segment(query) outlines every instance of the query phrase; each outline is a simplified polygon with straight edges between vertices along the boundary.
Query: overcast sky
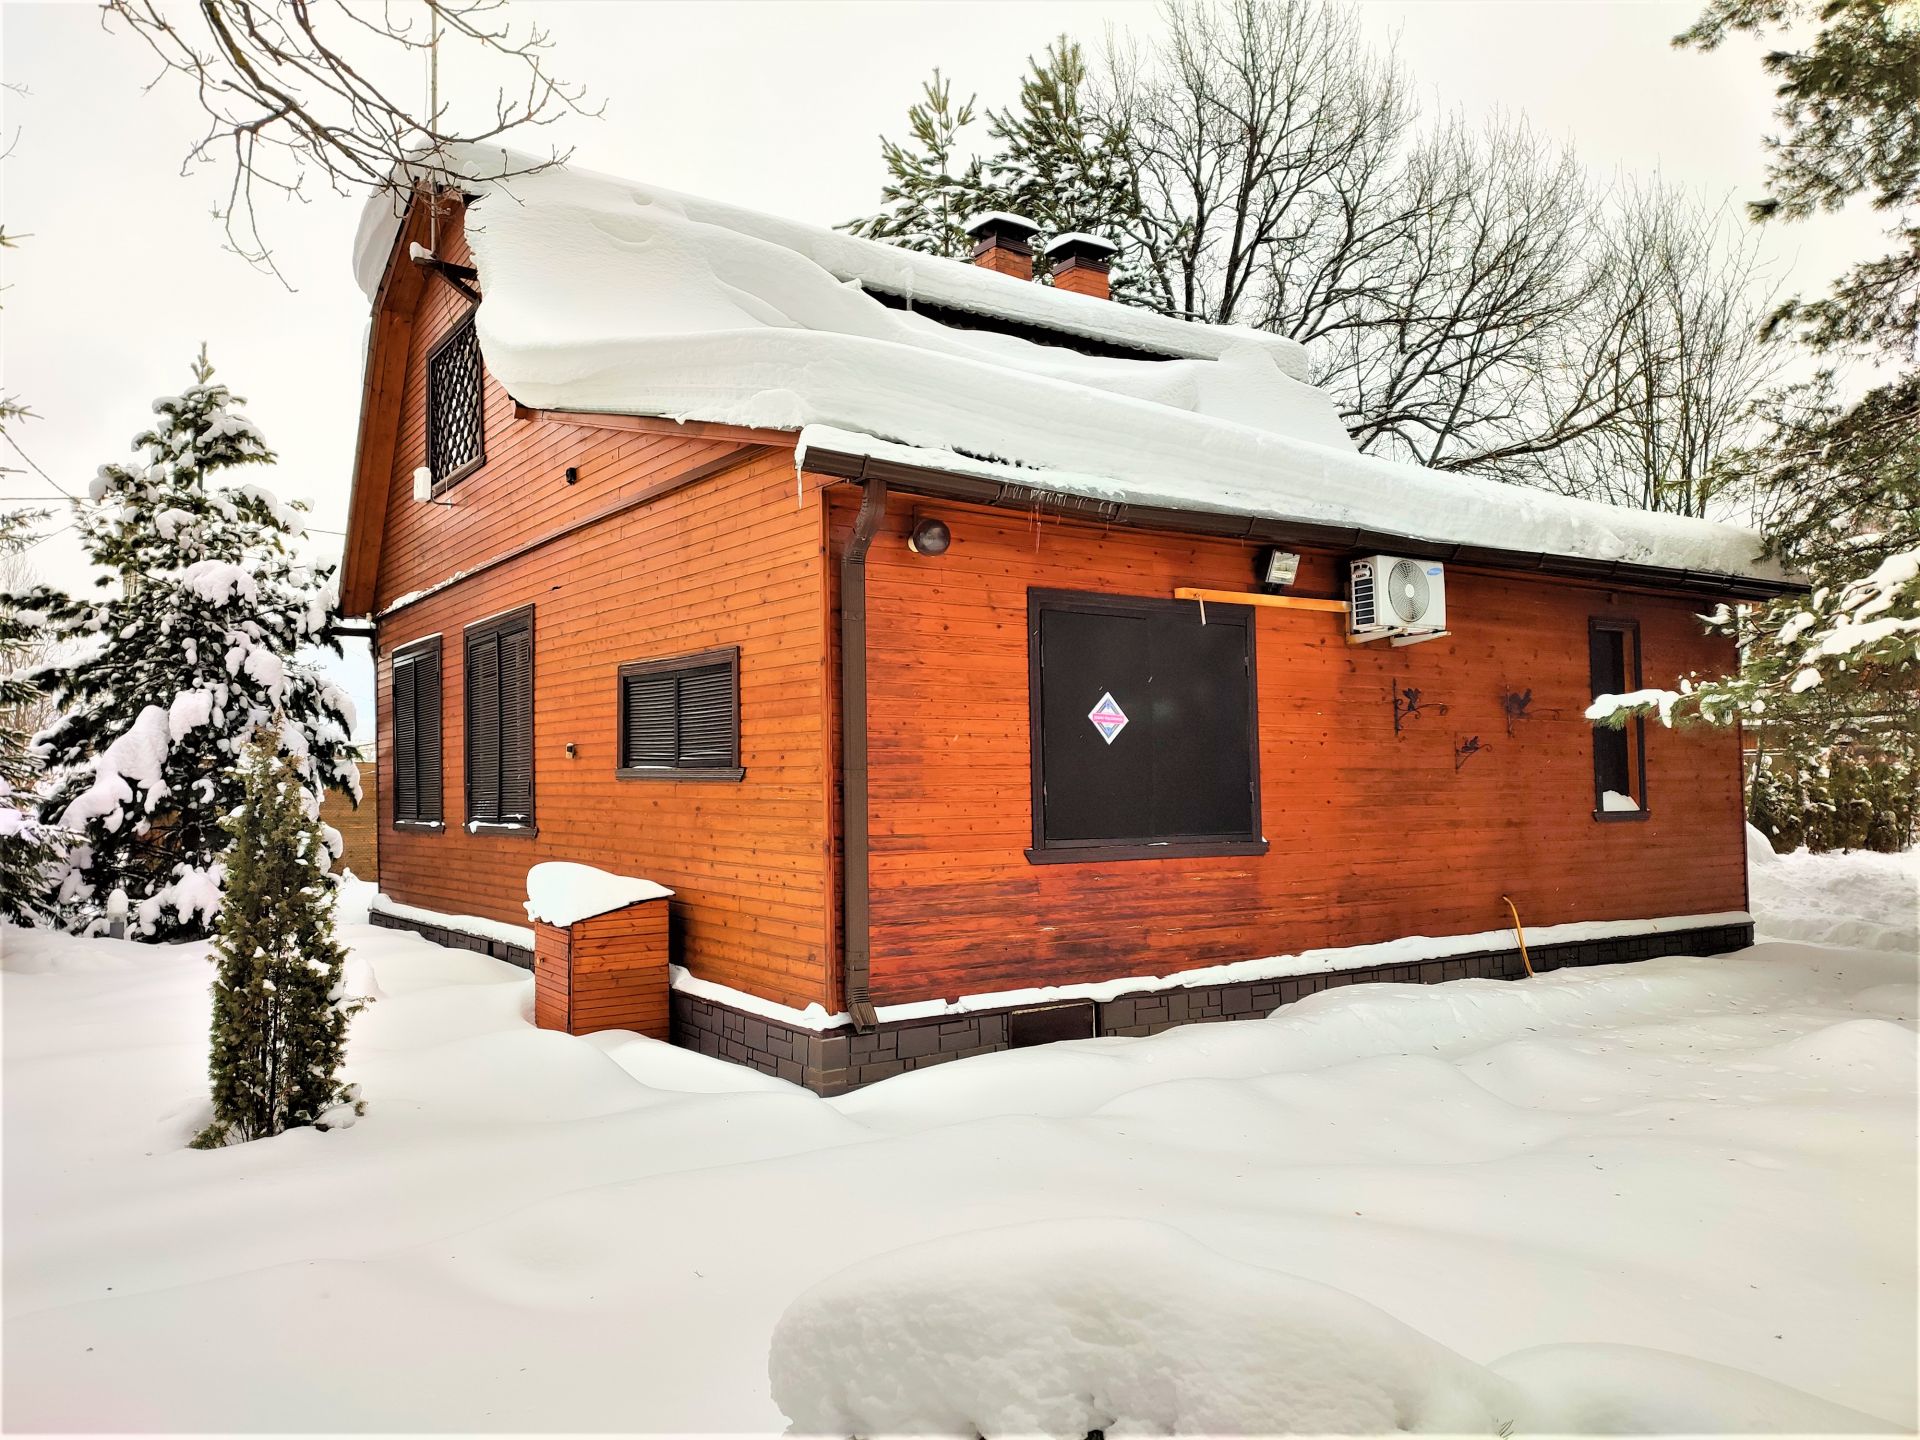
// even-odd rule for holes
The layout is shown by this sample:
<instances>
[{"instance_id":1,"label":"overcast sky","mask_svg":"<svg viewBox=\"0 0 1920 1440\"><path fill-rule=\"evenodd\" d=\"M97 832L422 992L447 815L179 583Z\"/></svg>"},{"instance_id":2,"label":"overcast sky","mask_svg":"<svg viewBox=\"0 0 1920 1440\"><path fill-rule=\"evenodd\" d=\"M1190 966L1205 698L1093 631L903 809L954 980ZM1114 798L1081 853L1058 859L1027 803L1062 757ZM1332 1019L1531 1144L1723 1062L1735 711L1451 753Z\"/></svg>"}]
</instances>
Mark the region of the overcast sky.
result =
<instances>
[{"instance_id":1,"label":"overcast sky","mask_svg":"<svg viewBox=\"0 0 1920 1440\"><path fill-rule=\"evenodd\" d=\"M103 31L93 4L0 3L0 74L27 94L5 93L4 223L30 240L5 256L4 385L42 416L19 432L34 461L77 495L100 464L125 457L155 395L180 391L200 341L282 458L271 486L314 503L313 525L337 532L344 524L368 305L350 276L350 247L361 202L318 195L306 205L269 206L262 222L292 290L229 253L209 212L222 193L217 171L181 178L180 159L199 131L195 102L174 80L142 93L157 67L137 39ZM937 65L988 105L1011 99L1026 58L1062 31L1096 47L1111 28L1144 36L1158 27L1154 4L1017 0L720 3L513 2L510 13L535 18L555 36L555 70L585 83L606 113L558 132L580 163L814 222L833 223L872 208L881 178L877 134L897 132L923 78ZM1695 0L1361 0L1363 18L1384 45L1395 38L1427 101L1438 107L1522 112L1548 134L1570 140L1594 170L1658 172L1715 200L1758 195L1772 98L1753 43L1736 40L1710 56L1668 45L1699 9ZM1777 279L1814 289L1870 241L1875 226L1862 216L1771 233L1766 247ZM70 535L58 535L31 552L43 577L72 585L85 571ZM371 687L363 654L345 668L367 723ZM4 476L5 496L55 493L30 475ZM463 76L443 70L442 85L458 95ZM316 532L315 542L337 552L339 536Z\"/></svg>"}]
</instances>

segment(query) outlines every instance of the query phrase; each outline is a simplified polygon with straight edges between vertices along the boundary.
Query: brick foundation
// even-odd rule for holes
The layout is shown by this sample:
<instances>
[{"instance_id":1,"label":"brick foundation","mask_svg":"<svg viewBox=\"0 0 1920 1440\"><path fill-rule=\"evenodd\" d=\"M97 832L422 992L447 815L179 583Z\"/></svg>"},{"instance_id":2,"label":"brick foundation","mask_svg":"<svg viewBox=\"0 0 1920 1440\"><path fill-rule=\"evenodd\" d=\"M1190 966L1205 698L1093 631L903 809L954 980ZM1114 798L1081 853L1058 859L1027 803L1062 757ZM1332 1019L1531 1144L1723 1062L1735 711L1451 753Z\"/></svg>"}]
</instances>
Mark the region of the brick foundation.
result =
<instances>
[{"instance_id":1,"label":"brick foundation","mask_svg":"<svg viewBox=\"0 0 1920 1440\"><path fill-rule=\"evenodd\" d=\"M534 954L531 949L508 942L477 935L451 927L400 916L375 910L368 915L370 923L378 927L409 931L448 948L464 949L496 958L530 971L534 970Z\"/></svg>"},{"instance_id":2,"label":"brick foundation","mask_svg":"<svg viewBox=\"0 0 1920 1440\"><path fill-rule=\"evenodd\" d=\"M760 1070L829 1097L920 1068L1008 1048L1012 1008L886 1024L865 1035L846 1027L817 1033L678 990L671 994L671 1037L675 1044ZM1093 1004L1093 1034L1141 1037L1182 1024L1252 1019L1318 991L1359 983L1440 983L1462 979L1518 979L1526 973L1517 949L1498 949L1439 959L1266 980L1136 993ZM1665 955L1712 955L1752 945L1752 924L1735 924L1528 947L1534 971L1638 961ZM519 947L376 912L373 923L416 931L436 940L531 967L532 957L514 958Z\"/></svg>"}]
</instances>

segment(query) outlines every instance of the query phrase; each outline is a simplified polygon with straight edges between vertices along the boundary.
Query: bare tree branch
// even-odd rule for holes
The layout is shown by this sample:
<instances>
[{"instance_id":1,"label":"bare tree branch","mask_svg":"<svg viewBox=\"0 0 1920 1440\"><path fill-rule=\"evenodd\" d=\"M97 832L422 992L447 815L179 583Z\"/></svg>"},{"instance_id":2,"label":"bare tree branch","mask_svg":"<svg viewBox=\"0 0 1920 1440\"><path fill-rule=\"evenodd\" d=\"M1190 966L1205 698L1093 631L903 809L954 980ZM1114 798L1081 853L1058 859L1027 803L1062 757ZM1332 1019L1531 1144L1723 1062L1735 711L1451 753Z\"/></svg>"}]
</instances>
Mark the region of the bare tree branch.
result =
<instances>
[{"instance_id":1,"label":"bare tree branch","mask_svg":"<svg viewBox=\"0 0 1920 1440\"><path fill-rule=\"evenodd\" d=\"M231 167L224 202L216 211L233 249L251 263L277 273L260 225L259 198L263 193L303 200L306 177L317 172L337 194L357 189L405 194L417 183L435 187L504 180L562 163L570 152L555 150L534 159L501 150L475 173L471 147L494 144L514 131L544 127L570 114L598 115L579 89L554 77L547 68L552 37L536 25L519 32L503 18L504 0L426 0L412 16L340 0L103 0L102 26L122 21L163 66L148 88L175 74L190 82L209 123L183 159L183 174L209 162ZM402 98L393 81L435 48L436 36L449 52L508 73L486 112L456 117L447 103ZM466 153L457 170L452 157L457 149Z\"/></svg>"}]
</instances>

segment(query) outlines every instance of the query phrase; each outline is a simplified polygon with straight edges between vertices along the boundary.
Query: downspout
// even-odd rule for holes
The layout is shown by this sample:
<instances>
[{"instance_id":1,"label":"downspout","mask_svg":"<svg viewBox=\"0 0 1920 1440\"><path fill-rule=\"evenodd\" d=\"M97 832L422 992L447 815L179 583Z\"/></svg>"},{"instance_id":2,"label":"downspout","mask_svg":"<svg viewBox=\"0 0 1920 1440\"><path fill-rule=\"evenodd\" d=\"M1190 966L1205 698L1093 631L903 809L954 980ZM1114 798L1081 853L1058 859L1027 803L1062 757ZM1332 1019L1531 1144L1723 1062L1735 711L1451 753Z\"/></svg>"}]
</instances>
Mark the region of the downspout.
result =
<instances>
[{"instance_id":1,"label":"downspout","mask_svg":"<svg viewBox=\"0 0 1920 1440\"><path fill-rule=\"evenodd\" d=\"M841 763L843 854L843 991L856 1030L863 1033L877 1028L877 1017L870 996L868 717L866 580L866 555L886 509L887 482L862 475L863 496L852 532L841 557L840 580Z\"/></svg>"}]
</instances>

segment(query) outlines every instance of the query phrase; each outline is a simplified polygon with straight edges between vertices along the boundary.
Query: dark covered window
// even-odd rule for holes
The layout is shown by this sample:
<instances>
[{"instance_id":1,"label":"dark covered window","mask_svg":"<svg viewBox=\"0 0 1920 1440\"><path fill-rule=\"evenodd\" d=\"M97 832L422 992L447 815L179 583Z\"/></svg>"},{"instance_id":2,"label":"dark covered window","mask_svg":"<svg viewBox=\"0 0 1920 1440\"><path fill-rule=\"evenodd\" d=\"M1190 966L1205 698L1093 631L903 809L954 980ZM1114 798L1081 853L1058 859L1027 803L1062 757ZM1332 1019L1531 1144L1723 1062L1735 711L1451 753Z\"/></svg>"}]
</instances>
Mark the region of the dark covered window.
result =
<instances>
[{"instance_id":1,"label":"dark covered window","mask_svg":"<svg viewBox=\"0 0 1920 1440\"><path fill-rule=\"evenodd\" d=\"M1034 843L1028 858L1037 862L1158 857L1173 854L1245 854L1265 851L1260 825L1252 611L1243 606L1207 605L1205 614L1193 603L1032 590L1029 597Z\"/></svg>"},{"instance_id":2,"label":"dark covered window","mask_svg":"<svg viewBox=\"0 0 1920 1440\"><path fill-rule=\"evenodd\" d=\"M618 775L629 778L705 779L736 780L744 777L739 758L738 651L723 649L670 659L629 664L619 670L620 725Z\"/></svg>"},{"instance_id":3,"label":"dark covered window","mask_svg":"<svg viewBox=\"0 0 1920 1440\"><path fill-rule=\"evenodd\" d=\"M467 629L465 659L467 816L470 824L516 826L533 825L532 705L533 699L532 609L528 608L485 621Z\"/></svg>"},{"instance_id":4,"label":"dark covered window","mask_svg":"<svg viewBox=\"0 0 1920 1440\"><path fill-rule=\"evenodd\" d=\"M393 821L398 826L424 826L437 828L442 824L441 650L439 637L407 645L396 651L391 661L392 697L395 739L393 757Z\"/></svg>"},{"instance_id":5,"label":"dark covered window","mask_svg":"<svg viewBox=\"0 0 1920 1440\"><path fill-rule=\"evenodd\" d=\"M1592 728L1594 779L1594 818L1604 820L1643 819L1647 814L1644 719L1636 715L1621 728L1599 725ZM1634 621L1596 618L1589 622L1591 696L1626 694L1643 688L1638 624Z\"/></svg>"},{"instance_id":6,"label":"dark covered window","mask_svg":"<svg viewBox=\"0 0 1920 1440\"><path fill-rule=\"evenodd\" d=\"M472 313L435 344L427 363L427 426L428 460L436 493L461 479L484 463L484 399L481 355Z\"/></svg>"}]
</instances>

